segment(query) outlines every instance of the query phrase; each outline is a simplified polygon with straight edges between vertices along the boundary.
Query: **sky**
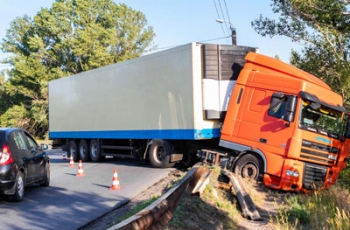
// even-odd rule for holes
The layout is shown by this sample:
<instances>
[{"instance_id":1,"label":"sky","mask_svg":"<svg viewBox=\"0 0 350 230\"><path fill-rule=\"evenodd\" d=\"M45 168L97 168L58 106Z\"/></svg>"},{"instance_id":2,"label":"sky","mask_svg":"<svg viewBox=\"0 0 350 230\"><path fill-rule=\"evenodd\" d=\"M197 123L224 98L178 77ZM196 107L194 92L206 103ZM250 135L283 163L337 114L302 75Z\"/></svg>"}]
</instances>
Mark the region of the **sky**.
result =
<instances>
[{"instance_id":1,"label":"sky","mask_svg":"<svg viewBox=\"0 0 350 230\"><path fill-rule=\"evenodd\" d=\"M273 14L272 9L270 5L273 0L175 0L121 0L123 1L113 0L117 3L124 3L128 6L145 14L149 26L152 26L156 36L153 42L159 50L193 42L198 42L224 44L231 44L231 38L224 38L230 35L230 23L236 28L237 38L237 45L251 46L259 48L259 53L273 57L277 54L282 61L289 63L290 55L292 49L299 51L304 47L296 42L291 42L288 38L279 36L271 38L269 37L263 37L256 33L251 26L251 22L261 14L270 18L277 18L277 15ZM0 43L5 36L11 22L17 17L21 17L26 14L33 17L42 7L46 8L50 8L54 0L0 0ZM3 54L0 50L0 59L6 58L6 54ZM223 23L216 22L217 18L227 21ZM0 64L0 70L7 66Z\"/></svg>"}]
</instances>

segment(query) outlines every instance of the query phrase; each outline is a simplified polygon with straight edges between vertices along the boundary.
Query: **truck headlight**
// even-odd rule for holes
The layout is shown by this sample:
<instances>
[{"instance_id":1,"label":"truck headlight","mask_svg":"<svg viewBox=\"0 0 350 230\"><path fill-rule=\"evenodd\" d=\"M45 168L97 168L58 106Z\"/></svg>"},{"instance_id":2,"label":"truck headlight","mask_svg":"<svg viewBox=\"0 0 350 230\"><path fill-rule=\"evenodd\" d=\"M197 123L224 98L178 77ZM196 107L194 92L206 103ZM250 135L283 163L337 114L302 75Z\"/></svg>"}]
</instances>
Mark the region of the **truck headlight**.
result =
<instances>
[{"instance_id":1,"label":"truck headlight","mask_svg":"<svg viewBox=\"0 0 350 230\"><path fill-rule=\"evenodd\" d=\"M299 177L299 172L298 171L288 170L287 169L286 174L287 176L298 177Z\"/></svg>"}]
</instances>

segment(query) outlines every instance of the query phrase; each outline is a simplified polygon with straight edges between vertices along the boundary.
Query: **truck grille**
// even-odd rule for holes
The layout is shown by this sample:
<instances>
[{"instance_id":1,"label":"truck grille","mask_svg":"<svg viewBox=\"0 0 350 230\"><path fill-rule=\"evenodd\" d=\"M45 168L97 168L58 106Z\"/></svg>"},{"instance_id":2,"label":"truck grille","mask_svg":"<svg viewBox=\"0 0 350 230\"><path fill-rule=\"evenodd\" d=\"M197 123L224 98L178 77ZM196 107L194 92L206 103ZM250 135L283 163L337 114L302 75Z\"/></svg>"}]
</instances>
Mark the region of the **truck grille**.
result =
<instances>
[{"instance_id":1,"label":"truck grille","mask_svg":"<svg viewBox=\"0 0 350 230\"><path fill-rule=\"evenodd\" d=\"M303 188L310 190L313 190L321 188L324 182L326 175L327 171L327 167L306 163L305 166L304 170L303 183Z\"/></svg>"},{"instance_id":2,"label":"truck grille","mask_svg":"<svg viewBox=\"0 0 350 230\"><path fill-rule=\"evenodd\" d=\"M336 162L336 158L339 151L337 148L305 140L302 140L302 145L300 157L306 161L325 165L334 165Z\"/></svg>"}]
</instances>

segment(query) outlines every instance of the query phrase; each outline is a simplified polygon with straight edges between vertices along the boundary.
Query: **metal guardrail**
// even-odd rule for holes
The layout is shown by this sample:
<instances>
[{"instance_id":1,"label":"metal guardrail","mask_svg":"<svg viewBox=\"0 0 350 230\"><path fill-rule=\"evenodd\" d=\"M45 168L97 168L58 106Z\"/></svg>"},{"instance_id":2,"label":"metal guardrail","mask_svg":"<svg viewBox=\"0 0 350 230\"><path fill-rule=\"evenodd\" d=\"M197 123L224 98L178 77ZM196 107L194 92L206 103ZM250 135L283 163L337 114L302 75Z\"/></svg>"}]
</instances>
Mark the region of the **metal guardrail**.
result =
<instances>
[{"instance_id":1,"label":"metal guardrail","mask_svg":"<svg viewBox=\"0 0 350 230\"><path fill-rule=\"evenodd\" d=\"M237 199L242 210L242 213L243 217L253 220L260 220L261 218L259 213L255 205L250 196L246 191L242 183L240 178L231 172L230 172L226 170L221 170L222 173L229 178L234 189L236 194Z\"/></svg>"},{"instance_id":2,"label":"metal guardrail","mask_svg":"<svg viewBox=\"0 0 350 230\"><path fill-rule=\"evenodd\" d=\"M150 205L136 214L121 222L107 229L108 230L122 229L123 230L134 230L157 229L161 229L168 224L168 223L172 218L178 203L181 197L185 192L186 188L193 194L196 193L202 193L208 183L211 172L207 167L201 167L203 163L197 163L175 186ZM242 213L243 217L253 220L259 220L261 218L251 198L245 189L239 177L228 171L223 169L221 172L230 179L233 188L238 201L242 209Z\"/></svg>"},{"instance_id":3,"label":"metal guardrail","mask_svg":"<svg viewBox=\"0 0 350 230\"><path fill-rule=\"evenodd\" d=\"M168 223L172 218L178 202L188 185L193 183L194 180L198 180L201 176L197 171L202 164L196 164L177 184L162 196L150 205L133 216L107 229L110 230L120 229L127 230L132 230L155 229L160 229L168 224Z\"/></svg>"}]
</instances>

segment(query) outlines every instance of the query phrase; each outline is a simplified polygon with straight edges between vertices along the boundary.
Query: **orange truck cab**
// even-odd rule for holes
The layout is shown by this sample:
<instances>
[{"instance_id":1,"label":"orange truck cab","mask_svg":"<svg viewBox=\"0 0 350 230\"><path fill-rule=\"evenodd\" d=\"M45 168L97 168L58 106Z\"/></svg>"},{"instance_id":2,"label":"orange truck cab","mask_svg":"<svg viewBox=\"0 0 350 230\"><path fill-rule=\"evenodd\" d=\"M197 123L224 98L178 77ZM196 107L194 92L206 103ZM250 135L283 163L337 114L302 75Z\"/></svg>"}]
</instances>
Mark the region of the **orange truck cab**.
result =
<instances>
[{"instance_id":1,"label":"orange truck cab","mask_svg":"<svg viewBox=\"0 0 350 230\"><path fill-rule=\"evenodd\" d=\"M235 172L246 177L261 178L267 187L289 191L306 191L314 189L326 188L335 183L341 169L345 167L348 157L349 145L346 133L348 117L343 106L343 98L332 90L328 85L318 78L292 66L275 59L259 54L250 52L246 57L246 62L238 78L231 97L221 132L220 146L236 151L238 155L232 166Z\"/></svg>"}]
</instances>

